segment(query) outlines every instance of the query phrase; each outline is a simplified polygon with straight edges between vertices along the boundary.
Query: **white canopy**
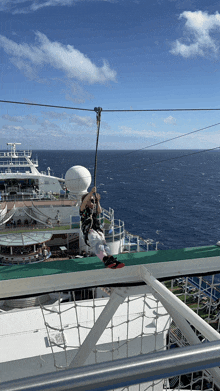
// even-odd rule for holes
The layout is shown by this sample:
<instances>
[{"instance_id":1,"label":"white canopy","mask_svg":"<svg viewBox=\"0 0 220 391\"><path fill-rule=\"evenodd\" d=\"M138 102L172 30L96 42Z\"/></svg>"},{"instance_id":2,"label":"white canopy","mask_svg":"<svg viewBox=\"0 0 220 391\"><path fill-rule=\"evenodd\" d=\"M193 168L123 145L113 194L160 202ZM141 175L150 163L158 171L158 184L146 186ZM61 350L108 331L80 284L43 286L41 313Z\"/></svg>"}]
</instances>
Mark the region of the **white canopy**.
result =
<instances>
[{"instance_id":1,"label":"white canopy","mask_svg":"<svg viewBox=\"0 0 220 391\"><path fill-rule=\"evenodd\" d=\"M40 244L50 240L53 234L46 232L33 232L29 233L21 233L4 235L0 235L0 246L10 246L14 247L15 246L25 246L37 244Z\"/></svg>"}]
</instances>

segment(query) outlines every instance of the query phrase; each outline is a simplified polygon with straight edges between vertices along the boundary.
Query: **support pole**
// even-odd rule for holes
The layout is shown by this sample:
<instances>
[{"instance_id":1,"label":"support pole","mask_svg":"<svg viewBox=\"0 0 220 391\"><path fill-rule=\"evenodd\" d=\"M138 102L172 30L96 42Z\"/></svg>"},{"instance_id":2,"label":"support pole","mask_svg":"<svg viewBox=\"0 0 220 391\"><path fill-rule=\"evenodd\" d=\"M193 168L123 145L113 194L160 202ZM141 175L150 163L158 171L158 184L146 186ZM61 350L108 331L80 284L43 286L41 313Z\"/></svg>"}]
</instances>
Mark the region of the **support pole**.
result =
<instances>
[{"instance_id":1,"label":"support pole","mask_svg":"<svg viewBox=\"0 0 220 391\"><path fill-rule=\"evenodd\" d=\"M140 276L145 282L148 285L152 288L163 297L164 302L169 304L179 313L195 327L207 340L212 341L220 340L220 334L215 330L184 303L179 299L171 292L161 283L157 279L153 277L144 265L140 265Z\"/></svg>"},{"instance_id":2,"label":"support pole","mask_svg":"<svg viewBox=\"0 0 220 391\"><path fill-rule=\"evenodd\" d=\"M195 344L199 345L201 342L197 335L195 333L192 329L189 324L183 316L172 307L169 303L164 300L162 296L153 289L151 287L151 292L157 300L159 300L164 307L168 312L175 323L184 335L189 343L191 344L189 345L195 345ZM211 368L208 370L212 376L215 383L218 388L220 388L220 370L217 366L216 368Z\"/></svg>"},{"instance_id":3,"label":"support pole","mask_svg":"<svg viewBox=\"0 0 220 391\"><path fill-rule=\"evenodd\" d=\"M67 250L69 250L69 234L67 232Z\"/></svg>"},{"instance_id":4,"label":"support pole","mask_svg":"<svg viewBox=\"0 0 220 391\"><path fill-rule=\"evenodd\" d=\"M111 319L117 310L119 306L123 303L127 294L126 289L118 288L113 291L108 302L97 320L82 344L78 351L76 355L69 365L69 368L75 368L83 366L83 365L96 345L99 339L103 333Z\"/></svg>"}]
</instances>

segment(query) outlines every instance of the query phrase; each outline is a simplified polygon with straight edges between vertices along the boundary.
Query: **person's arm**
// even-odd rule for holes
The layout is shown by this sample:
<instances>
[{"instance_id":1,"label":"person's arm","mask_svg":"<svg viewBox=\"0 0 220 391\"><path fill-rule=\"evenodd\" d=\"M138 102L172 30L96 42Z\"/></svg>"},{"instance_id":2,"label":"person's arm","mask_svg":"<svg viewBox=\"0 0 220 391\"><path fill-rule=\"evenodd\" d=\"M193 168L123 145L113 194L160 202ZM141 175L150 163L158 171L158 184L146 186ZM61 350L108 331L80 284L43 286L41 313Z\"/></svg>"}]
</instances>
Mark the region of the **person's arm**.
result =
<instances>
[{"instance_id":1,"label":"person's arm","mask_svg":"<svg viewBox=\"0 0 220 391\"><path fill-rule=\"evenodd\" d=\"M102 212L102 208L101 207L100 202L99 202L101 197L100 194L97 193L96 196L96 203L97 209L96 209L98 214L100 214Z\"/></svg>"},{"instance_id":2,"label":"person's arm","mask_svg":"<svg viewBox=\"0 0 220 391\"><path fill-rule=\"evenodd\" d=\"M80 211L82 212L86 207L86 205L89 200L93 195L93 193L97 192L96 191L96 187L93 187L91 191L87 194L82 203L80 207Z\"/></svg>"}]
</instances>

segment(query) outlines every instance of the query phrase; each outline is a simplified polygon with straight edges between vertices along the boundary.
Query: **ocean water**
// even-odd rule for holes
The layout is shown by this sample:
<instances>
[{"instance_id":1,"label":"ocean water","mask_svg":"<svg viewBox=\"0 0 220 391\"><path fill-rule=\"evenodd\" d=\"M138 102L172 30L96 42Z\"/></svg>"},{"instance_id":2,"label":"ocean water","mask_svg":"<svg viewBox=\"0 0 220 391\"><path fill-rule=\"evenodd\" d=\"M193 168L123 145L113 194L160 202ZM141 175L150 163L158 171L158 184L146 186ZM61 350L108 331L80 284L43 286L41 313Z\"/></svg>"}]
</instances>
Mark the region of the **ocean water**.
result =
<instances>
[{"instance_id":1,"label":"ocean water","mask_svg":"<svg viewBox=\"0 0 220 391\"><path fill-rule=\"evenodd\" d=\"M98 151L97 162L97 189L101 196L101 205L106 208L111 207L115 210L115 218L125 221L125 228L131 233L140 235L144 239L150 238L160 242L159 249L169 249L216 244L220 237L220 151L205 152L184 150L160 150L116 151ZM33 157L39 157L39 171L46 171L47 167L51 167L51 175L65 177L66 170L75 165L83 165L91 172L92 178L94 173L95 151L44 151L33 151Z\"/></svg>"}]
</instances>

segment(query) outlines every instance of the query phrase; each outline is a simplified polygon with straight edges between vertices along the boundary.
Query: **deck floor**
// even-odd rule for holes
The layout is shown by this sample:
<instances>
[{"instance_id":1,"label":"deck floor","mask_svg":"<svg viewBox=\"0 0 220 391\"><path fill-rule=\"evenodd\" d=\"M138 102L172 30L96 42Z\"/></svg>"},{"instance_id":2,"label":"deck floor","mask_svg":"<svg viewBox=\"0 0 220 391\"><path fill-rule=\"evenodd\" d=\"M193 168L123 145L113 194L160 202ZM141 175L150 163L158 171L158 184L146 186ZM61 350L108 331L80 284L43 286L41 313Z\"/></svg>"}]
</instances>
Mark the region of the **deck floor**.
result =
<instances>
[{"instance_id":1,"label":"deck floor","mask_svg":"<svg viewBox=\"0 0 220 391\"><path fill-rule=\"evenodd\" d=\"M0 280L7 280L32 277L36 277L67 273L73 273L87 271L92 271L104 269L103 263L96 257L89 257L85 258L80 258L60 260L56 260L48 262L44 262L32 264L5 266L0 266ZM133 253L126 253L117 255L117 259L125 263L125 267L139 265L143 265L160 264L168 262L191 260L205 258L209 258L220 257L220 247L216 246L206 246L202 247L197 247L172 250L164 250ZM220 269L220 262L219 264L219 271Z\"/></svg>"}]
</instances>

